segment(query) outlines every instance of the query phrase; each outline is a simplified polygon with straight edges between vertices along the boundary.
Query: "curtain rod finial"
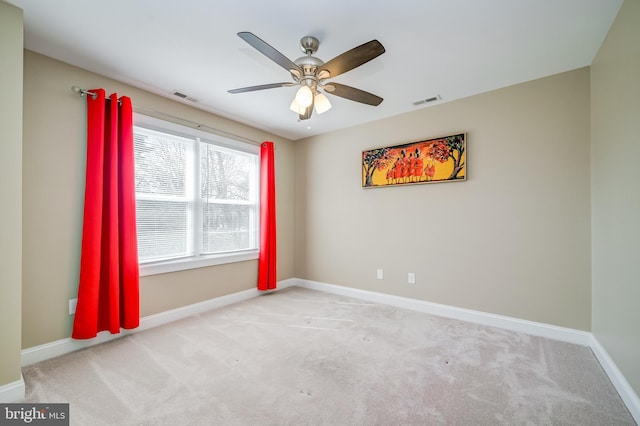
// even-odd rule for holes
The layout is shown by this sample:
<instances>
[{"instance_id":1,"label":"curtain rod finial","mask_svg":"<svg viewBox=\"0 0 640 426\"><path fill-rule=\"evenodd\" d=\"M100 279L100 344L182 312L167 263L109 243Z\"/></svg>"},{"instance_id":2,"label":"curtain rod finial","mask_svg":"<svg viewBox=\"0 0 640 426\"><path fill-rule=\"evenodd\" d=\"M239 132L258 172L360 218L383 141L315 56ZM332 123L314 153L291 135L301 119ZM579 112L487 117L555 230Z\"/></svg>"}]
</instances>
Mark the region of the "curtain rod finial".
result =
<instances>
[{"instance_id":1,"label":"curtain rod finial","mask_svg":"<svg viewBox=\"0 0 640 426\"><path fill-rule=\"evenodd\" d=\"M79 87L74 85L75 86L71 86L71 90L76 93L81 94L79 95L83 97L86 95L91 95L92 99L96 100L95 99L97 98L97 94L93 92L88 91Z\"/></svg>"}]
</instances>

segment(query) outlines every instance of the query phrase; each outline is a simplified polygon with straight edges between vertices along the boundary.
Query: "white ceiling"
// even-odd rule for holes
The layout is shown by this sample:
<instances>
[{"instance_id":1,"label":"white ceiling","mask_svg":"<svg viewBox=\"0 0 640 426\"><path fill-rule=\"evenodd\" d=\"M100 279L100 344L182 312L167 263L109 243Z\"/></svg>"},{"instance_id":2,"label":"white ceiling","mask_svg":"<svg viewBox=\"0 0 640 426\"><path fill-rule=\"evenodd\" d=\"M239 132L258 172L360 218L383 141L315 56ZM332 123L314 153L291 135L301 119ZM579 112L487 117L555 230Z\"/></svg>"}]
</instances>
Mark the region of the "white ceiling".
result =
<instances>
[{"instance_id":1,"label":"white ceiling","mask_svg":"<svg viewBox=\"0 0 640 426\"><path fill-rule=\"evenodd\" d=\"M605 37L623 0L330 0L308 4L286 0L108 0L4 0L24 10L26 48L94 72L173 99L174 89L187 94L199 102L182 101L194 106L293 140L416 110L412 102L438 95L442 98L433 105L589 65ZM303 55L299 47L300 37L311 34L321 41L315 56L325 61L369 40L378 39L387 50L382 56L332 80L373 93L385 99L379 107L373 107L329 95L333 108L322 115L314 114L310 120L302 121L288 108L297 88L289 87L238 94L226 93L230 89L291 80L287 72L254 49L235 34L241 31L250 31L293 60Z\"/></svg>"}]
</instances>

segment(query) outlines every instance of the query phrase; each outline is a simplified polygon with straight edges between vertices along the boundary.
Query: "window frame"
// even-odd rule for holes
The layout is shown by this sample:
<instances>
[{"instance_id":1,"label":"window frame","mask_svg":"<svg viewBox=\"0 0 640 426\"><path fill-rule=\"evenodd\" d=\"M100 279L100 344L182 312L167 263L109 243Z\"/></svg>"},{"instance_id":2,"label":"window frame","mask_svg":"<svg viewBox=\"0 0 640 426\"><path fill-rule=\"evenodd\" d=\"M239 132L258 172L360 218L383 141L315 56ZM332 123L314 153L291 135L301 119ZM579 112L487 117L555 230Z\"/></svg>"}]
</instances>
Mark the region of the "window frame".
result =
<instances>
[{"instance_id":1,"label":"window frame","mask_svg":"<svg viewBox=\"0 0 640 426\"><path fill-rule=\"evenodd\" d=\"M259 163L260 149L259 144L253 144L232 139L224 136L138 113L134 113L134 127L138 127L194 140L194 157L199 157L199 143L204 142L221 148L248 153L256 156L256 165L254 182L256 186L254 191L255 203L255 229L254 238L256 248L215 254L196 254L183 257L139 263L140 276L146 276L239 262L259 259L259 242L260 228L259 213L260 209L259 200L260 175L259 170ZM193 210L199 214L200 196L197 192L192 198L197 203ZM199 234L191 241L198 245L201 238ZM200 170L197 166L193 172L199 176Z\"/></svg>"}]
</instances>

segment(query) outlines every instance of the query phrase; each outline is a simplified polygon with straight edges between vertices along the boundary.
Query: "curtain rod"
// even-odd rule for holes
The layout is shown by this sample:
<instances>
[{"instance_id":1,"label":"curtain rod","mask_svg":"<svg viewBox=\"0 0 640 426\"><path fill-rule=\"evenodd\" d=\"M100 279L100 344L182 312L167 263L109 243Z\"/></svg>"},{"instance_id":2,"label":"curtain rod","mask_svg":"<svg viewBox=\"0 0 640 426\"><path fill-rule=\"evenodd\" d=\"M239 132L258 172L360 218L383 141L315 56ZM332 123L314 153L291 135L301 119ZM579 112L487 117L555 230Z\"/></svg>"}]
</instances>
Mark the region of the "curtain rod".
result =
<instances>
[{"instance_id":1,"label":"curtain rod","mask_svg":"<svg viewBox=\"0 0 640 426\"><path fill-rule=\"evenodd\" d=\"M85 95L91 96L94 101L97 98L98 94L85 89L83 89L77 86L73 86L72 85L71 90L77 93L82 97L87 96ZM119 106L120 104L121 106L121 101L119 98L117 101ZM110 98L105 98L106 100L110 100Z\"/></svg>"},{"instance_id":2,"label":"curtain rod","mask_svg":"<svg viewBox=\"0 0 640 426\"><path fill-rule=\"evenodd\" d=\"M186 123L187 123L197 129L207 128L210 132L221 136L243 141L255 145L261 145L262 142L251 139L203 124L169 114L144 107L134 107L133 110L138 113L145 114L157 115ZM89 94L95 101L97 94L88 90L72 85L71 90L79 94L83 97Z\"/></svg>"},{"instance_id":3,"label":"curtain rod","mask_svg":"<svg viewBox=\"0 0 640 426\"><path fill-rule=\"evenodd\" d=\"M82 97L83 97L86 95L91 95L94 100L96 99L97 95L97 93L92 92L85 89L83 89L77 86L73 86L72 85L71 90L77 93Z\"/></svg>"}]
</instances>

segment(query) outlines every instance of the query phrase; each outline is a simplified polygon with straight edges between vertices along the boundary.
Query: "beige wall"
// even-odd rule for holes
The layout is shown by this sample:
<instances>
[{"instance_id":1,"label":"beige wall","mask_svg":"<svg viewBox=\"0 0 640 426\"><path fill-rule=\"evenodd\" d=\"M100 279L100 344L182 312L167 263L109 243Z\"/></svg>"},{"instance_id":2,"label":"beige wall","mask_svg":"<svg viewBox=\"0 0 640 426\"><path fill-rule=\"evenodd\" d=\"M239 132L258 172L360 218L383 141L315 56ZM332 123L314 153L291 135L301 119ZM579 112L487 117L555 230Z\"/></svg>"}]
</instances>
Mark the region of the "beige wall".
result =
<instances>
[{"instance_id":1,"label":"beige wall","mask_svg":"<svg viewBox=\"0 0 640 426\"><path fill-rule=\"evenodd\" d=\"M640 300L638 255L640 196L634 185L640 178L635 162L640 146L634 124L640 112L639 1L626 0L591 69L577 70L302 141L291 142L25 50L24 55L24 142L21 138L22 66L22 13L0 1L0 128L3 136L0 145L0 195L19 207L2 211L0 250L0 322L0 386L19 379L20 329L24 348L70 336L71 318L67 313L67 300L76 296L84 182L84 102L69 90L70 86L100 87L132 96L137 107L147 107L196 121L255 140L272 139L276 144L279 251L279 278L300 277L586 330L590 328L640 394L640 316L636 301ZM465 182L363 190L360 186L360 153L364 149L459 132L468 132L469 180ZM254 286L257 266L253 261L142 278L142 315L148 315ZM406 284L406 272L416 272L417 285ZM23 283L22 327L20 323L20 279ZM384 268L385 280L375 280L375 269ZM21 179L23 183L23 209L19 208Z\"/></svg>"},{"instance_id":2,"label":"beige wall","mask_svg":"<svg viewBox=\"0 0 640 426\"><path fill-rule=\"evenodd\" d=\"M640 0L625 0L619 14L592 65L591 81L592 95L591 113L592 123L592 230L593 252L593 332L631 384L636 393L640 395L640 192L640 168L637 161L640 157L640 138L638 134L638 122L640 118Z\"/></svg>"},{"instance_id":3,"label":"beige wall","mask_svg":"<svg viewBox=\"0 0 640 426\"><path fill-rule=\"evenodd\" d=\"M72 318L68 313L68 299L76 297L79 268L85 160L85 101L69 89L74 85L86 88L104 87L106 91L131 96L135 108L147 108L197 122L256 141L273 140L275 147L278 235L278 280L293 278L293 146L292 142L161 97L106 78L30 51L24 51L24 166L23 313L23 347L27 348L70 336ZM257 260L180 272L142 277L141 282L141 315L148 315L219 296L255 287L257 274Z\"/></svg>"},{"instance_id":4,"label":"beige wall","mask_svg":"<svg viewBox=\"0 0 640 426\"><path fill-rule=\"evenodd\" d=\"M23 48L23 16L21 10L0 1L0 198L3 204L0 213L0 386L20 380L21 314L21 293L22 199L22 112L23 96L22 92L23 68L22 52Z\"/></svg>"},{"instance_id":5,"label":"beige wall","mask_svg":"<svg viewBox=\"0 0 640 426\"><path fill-rule=\"evenodd\" d=\"M295 277L408 297L583 330L591 330L590 222L589 69L585 68L502 89L360 126L296 142L296 186ZM361 150L440 136L462 131L468 134L468 180L463 182L367 189L361 188ZM416 273L416 285L407 285L407 272ZM376 280L376 268L384 269L384 280Z\"/></svg>"}]
</instances>

